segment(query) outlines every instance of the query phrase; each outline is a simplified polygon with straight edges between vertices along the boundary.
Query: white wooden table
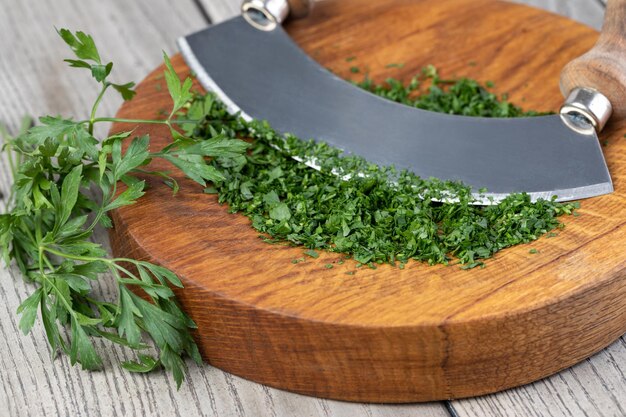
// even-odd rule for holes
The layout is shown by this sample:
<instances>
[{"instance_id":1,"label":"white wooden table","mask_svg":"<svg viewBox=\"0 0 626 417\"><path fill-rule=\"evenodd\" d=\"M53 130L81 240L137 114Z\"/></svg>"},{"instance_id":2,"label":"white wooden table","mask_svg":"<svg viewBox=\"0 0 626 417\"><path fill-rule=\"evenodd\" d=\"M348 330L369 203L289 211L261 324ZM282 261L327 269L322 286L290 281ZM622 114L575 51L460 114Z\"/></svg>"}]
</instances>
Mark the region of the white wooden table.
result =
<instances>
[{"instance_id":1,"label":"white wooden table","mask_svg":"<svg viewBox=\"0 0 626 417\"><path fill-rule=\"evenodd\" d=\"M148 415L189 417L198 415L219 416L479 416L626 416L626 341L622 338L600 353L576 366L539 382L493 395L456 401L408 405L374 405L347 403L307 397L270 388L230 375L210 366L190 366L186 382L178 392L172 381L161 372L146 375L126 373L115 365L128 356L123 350L101 341L96 346L104 354L106 370L90 374L70 365L66 357L51 361L42 327L38 324L30 336L22 336L17 326L16 307L34 288L23 282L16 268L0 268L0 416L121 416ZM174 40L179 36L220 21L236 13L240 0L54 0L0 0L0 120L15 130L22 115L62 114L84 119L96 92L88 75L67 68L62 59L69 56L68 51L53 31L55 26L87 31L94 36L104 56L115 63L114 74L117 81L140 80L161 61L161 49L175 53ZM601 0L529 0L524 2L564 14L597 28L601 25L604 5ZM6 164L0 162L0 190L6 194L10 182ZM102 112L113 115L120 102L117 98L103 103ZM101 233L96 239L106 244L106 235ZM106 283L98 290L105 294L109 291Z\"/></svg>"}]
</instances>

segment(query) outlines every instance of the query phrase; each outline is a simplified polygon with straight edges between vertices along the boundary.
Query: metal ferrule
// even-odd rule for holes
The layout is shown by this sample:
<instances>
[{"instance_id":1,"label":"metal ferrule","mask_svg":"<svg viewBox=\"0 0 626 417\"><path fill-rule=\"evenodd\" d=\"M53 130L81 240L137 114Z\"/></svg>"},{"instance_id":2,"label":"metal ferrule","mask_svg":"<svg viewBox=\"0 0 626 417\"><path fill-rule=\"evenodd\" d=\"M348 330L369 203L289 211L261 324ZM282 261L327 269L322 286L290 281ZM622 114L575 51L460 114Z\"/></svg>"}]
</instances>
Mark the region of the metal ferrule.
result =
<instances>
[{"instance_id":1,"label":"metal ferrule","mask_svg":"<svg viewBox=\"0 0 626 417\"><path fill-rule=\"evenodd\" d=\"M600 132L608 121L612 113L612 107L608 98L598 91L590 88L575 88L569 94L560 110L561 115L570 115L581 116L589 122L597 132Z\"/></svg>"},{"instance_id":2,"label":"metal ferrule","mask_svg":"<svg viewBox=\"0 0 626 417\"><path fill-rule=\"evenodd\" d=\"M242 14L246 21L254 27L260 30L269 31L273 30L285 20L289 13L289 5L287 0L245 0L242 4L241 8Z\"/></svg>"}]
</instances>

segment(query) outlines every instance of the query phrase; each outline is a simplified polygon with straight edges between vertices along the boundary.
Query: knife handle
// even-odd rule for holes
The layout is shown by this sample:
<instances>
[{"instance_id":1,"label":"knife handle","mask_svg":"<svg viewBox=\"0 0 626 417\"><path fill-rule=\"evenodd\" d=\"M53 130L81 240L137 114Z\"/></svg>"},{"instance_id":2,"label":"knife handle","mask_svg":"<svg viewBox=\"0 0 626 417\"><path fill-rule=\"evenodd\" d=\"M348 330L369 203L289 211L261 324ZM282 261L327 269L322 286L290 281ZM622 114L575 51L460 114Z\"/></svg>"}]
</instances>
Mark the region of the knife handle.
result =
<instances>
[{"instance_id":1,"label":"knife handle","mask_svg":"<svg viewBox=\"0 0 626 417\"><path fill-rule=\"evenodd\" d=\"M620 118L626 118L626 0L609 0L607 6L601 33L597 42L591 50L567 64L561 72L560 87L563 94L568 98L561 112L573 111L589 118L585 111L591 112L597 123L592 123L599 131L611 115L611 106L613 114ZM579 112L575 111L576 106L580 107ZM574 103L574 107L566 107Z\"/></svg>"}]
</instances>

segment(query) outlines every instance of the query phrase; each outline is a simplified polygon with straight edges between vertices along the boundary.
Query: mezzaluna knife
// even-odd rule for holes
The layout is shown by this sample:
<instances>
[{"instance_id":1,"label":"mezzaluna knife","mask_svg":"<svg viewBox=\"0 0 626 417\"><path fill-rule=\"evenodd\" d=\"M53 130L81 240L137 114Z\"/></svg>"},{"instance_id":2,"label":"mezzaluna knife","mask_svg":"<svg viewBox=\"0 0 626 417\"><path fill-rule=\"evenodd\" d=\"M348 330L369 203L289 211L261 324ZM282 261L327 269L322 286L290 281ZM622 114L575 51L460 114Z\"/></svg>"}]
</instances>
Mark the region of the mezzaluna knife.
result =
<instances>
[{"instance_id":1,"label":"mezzaluna knife","mask_svg":"<svg viewBox=\"0 0 626 417\"><path fill-rule=\"evenodd\" d=\"M488 204L499 201L511 193L527 192L533 200L557 196L557 201L580 199L613 192L612 182L597 136L614 112L617 118L626 116L626 0L609 0L602 32L594 48L565 67L561 76L561 90L567 97L558 115L505 119L458 116L426 111L390 101L367 92L337 77L309 57L294 43L281 26L287 16L304 17L312 4L307 0L245 0L242 6L242 14L227 21L180 39L178 44L184 58L203 86L217 95L232 113L239 113L245 119L264 119L279 132L326 142L349 153L361 156L371 162L409 170L424 178L460 181L471 186L482 203Z\"/></svg>"}]
</instances>

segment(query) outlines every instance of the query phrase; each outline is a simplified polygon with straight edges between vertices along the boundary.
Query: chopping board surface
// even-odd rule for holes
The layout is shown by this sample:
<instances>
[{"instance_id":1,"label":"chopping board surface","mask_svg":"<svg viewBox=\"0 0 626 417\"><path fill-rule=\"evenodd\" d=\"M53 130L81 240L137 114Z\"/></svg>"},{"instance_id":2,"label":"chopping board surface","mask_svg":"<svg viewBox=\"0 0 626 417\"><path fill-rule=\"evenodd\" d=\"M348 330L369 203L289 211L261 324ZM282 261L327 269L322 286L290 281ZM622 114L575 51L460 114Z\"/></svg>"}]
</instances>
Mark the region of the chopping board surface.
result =
<instances>
[{"instance_id":1,"label":"chopping board surface","mask_svg":"<svg viewBox=\"0 0 626 417\"><path fill-rule=\"evenodd\" d=\"M616 190L613 194L583 201L579 217L563 217L566 228L554 237L507 249L488 260L486 269L461 270L458 266L429 266L411 261L404 270L387 265L357 268L355 260L342 261L342 255L322 252L317 260L303 256L303 248L264 243L243 215L231 214L201 187L174 172L182 187L176 197L159 179L146 178L151 188L137 204L115 211L111 239L115 255L143 257L168 267L180 276L186 288L177 292L181 303L199 326L196 336L203 356L215 366L256 381L305 394L357 401L408 402L478 395L527 383L568 367L608 345L626 330L626 121L609 123L600 139L608 144L603 148ZM425 65L436 64L444 78L459 76L494 81L498 91L526 109L557 110L562 100L558 87L559 72L565 63L589 49L598 35L590 28L537 9L489 0L360 1L321 2L310 17L287 24L288 32L312 57L344 78L361 80L365 71L378 81L390 76L407 80ZM171 105L160 67L140 84L136 98L122 107L117 117L151 118ZM136 126L136 134L150 133L154 151L169 141L167 130L159 126ZM179 55L172 60L182 77L190 73ZM162 161L154 161L153 168L170 169ZM116 124L113 131L129 129L128 124ZM362 69L360 75L350 72L353 65ZM303 257L307 260L296 264L291 261ZM391 62L405 65L389 68Z\"/></svg>"}]
</instances>

